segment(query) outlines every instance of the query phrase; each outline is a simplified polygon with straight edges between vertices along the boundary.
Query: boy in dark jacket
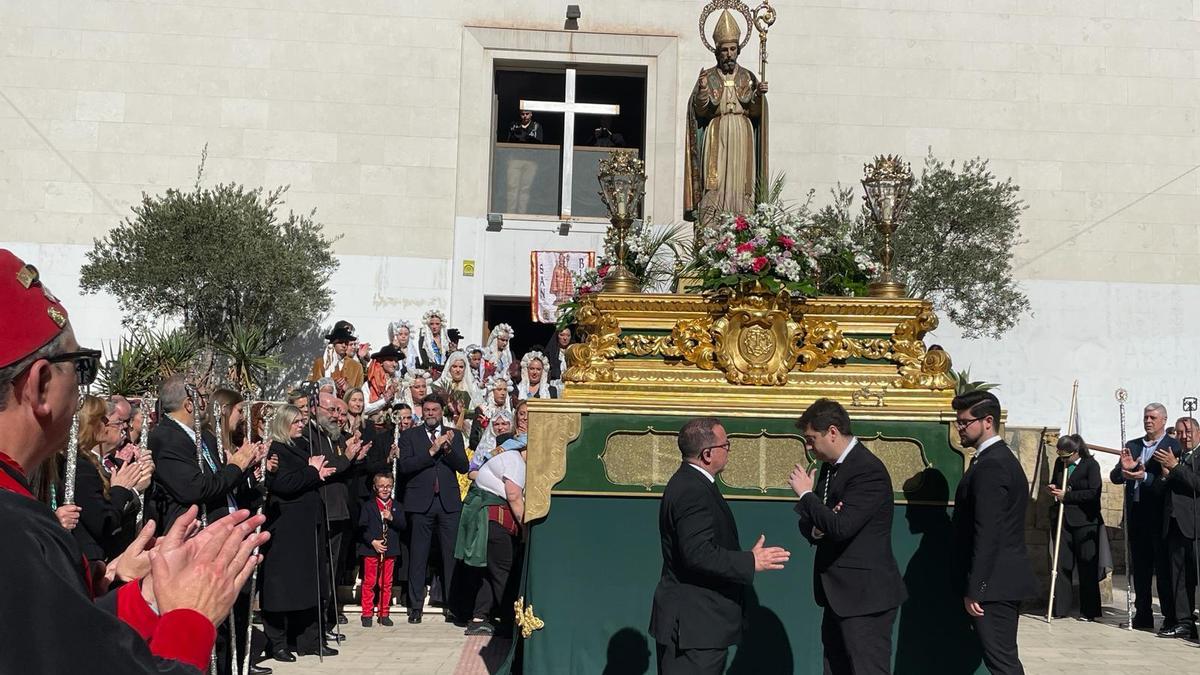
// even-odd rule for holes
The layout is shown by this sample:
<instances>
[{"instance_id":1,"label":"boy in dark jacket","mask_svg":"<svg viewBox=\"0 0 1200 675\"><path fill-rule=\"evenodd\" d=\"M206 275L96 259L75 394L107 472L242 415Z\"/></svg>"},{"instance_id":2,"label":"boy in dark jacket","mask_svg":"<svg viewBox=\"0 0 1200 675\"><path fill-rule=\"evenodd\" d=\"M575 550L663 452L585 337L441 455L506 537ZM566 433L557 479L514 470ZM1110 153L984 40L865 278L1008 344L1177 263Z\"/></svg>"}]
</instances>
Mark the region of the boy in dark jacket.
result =
<instances>
[{"instance_id":1,"label":"boy in dark jacket","mask_svg":"<svg viewBox=\"0 0 1200 675\"><path fill-rule=\"evenodd\" d=\"M363 557L363 582L361 596L361 622L363 627L371 626L374 613L375 585L379 584L378 610L379 624L391 627L393 623L389 617L393 572L396 557L399 553L401 532L404 528L404 513L394 501L394 481L390 474L378 474L373 477L373 495L361 508L358 526L359 534L358 554Z\"/></svg>"}]
</instances>

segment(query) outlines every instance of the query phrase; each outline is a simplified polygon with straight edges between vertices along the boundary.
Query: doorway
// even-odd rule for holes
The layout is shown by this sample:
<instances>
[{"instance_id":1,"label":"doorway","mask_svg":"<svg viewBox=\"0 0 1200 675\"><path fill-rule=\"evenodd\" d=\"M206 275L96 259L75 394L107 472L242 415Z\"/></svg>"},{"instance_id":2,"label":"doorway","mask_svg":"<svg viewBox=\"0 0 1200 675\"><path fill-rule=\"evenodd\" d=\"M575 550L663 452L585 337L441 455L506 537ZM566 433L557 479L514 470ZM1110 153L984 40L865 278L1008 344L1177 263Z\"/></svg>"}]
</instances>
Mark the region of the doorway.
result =
<instances>
[{"instance_id":1,"label":"doorway","mask_svg":"<svg viewBox=\"0 0 1200 675\"><path fill-rule=\"evenodd\" d=\"M531 299L527 297L507 297L485 296L484 303L484 329L481 344L486 347L486 342L493 326L506 322L513 328L515 335L510 344L514 357L518 360L531 350L543 351L555 331L554 324L534 322L531 317Z\"/></svg>"}]
</instances>

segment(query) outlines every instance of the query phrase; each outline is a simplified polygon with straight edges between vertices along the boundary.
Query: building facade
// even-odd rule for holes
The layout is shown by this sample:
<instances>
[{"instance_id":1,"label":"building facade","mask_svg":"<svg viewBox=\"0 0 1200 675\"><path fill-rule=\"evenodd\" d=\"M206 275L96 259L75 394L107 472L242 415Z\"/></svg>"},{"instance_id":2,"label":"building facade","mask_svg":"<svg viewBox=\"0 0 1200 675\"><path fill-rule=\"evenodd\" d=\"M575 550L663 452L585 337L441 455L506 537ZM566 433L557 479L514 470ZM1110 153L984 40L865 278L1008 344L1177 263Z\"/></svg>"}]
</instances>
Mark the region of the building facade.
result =
<instances>
[{"instance_id":1,"label":"building facade","mask_svg":"<svg viewBox=\"0 0 1200 675\"><path fill-rule=\"evenodd\" d=\"M605 228L590 194L598 152L583 137L602 118L595 113L534 112L556 139L536 152L509 144L506 133L522 100L571 108L576 104L621 105L606 118L647 161L645 215L660 223L681 221L685 105L698 71L713 62L696 29L702 2L619 0L579 4L582 16L572 25L565 5L525 0L491 3L420 3L407 0L278 0L127 3L102 0L0 0L0 242L38 265L70 307L83 342L106 345L121 335L120 310L111 297L79 296L77 272L92 241L127 216L142 193L193 184L202 149L208 150L205 181L291 187L287 205L298 211L312 210L338 241L332 317L352 320L366 339L380 344L388 322L442 307L473 342L504 301L522 302L531 295L531 250L599 250ZM996 175L1013 177L1028 205L1015 267L1034 308L1003 340L962 341L948 324L934 336L972 376L998 382L1012 420L1025 425L1064 424L1073 379L1080 379L1083 431L1117 443L1115 387L1130 389L1134 433L1141 403L1161 399L1176 414L1180 397L1200 390L1191 374L1200 370L1188 337L1200 326L1195 273L1200 255L1200 4L1193 0L1114 2L1110 0L862 0L840 3L779 0L770 43L771 170L787 172L791 197L858 181L864 161L879 153L901 153L917 167L928 150L943 159L989 157ZM740 61L757 71L758 41L752 38Z\"/></svg>"}]
</instances>

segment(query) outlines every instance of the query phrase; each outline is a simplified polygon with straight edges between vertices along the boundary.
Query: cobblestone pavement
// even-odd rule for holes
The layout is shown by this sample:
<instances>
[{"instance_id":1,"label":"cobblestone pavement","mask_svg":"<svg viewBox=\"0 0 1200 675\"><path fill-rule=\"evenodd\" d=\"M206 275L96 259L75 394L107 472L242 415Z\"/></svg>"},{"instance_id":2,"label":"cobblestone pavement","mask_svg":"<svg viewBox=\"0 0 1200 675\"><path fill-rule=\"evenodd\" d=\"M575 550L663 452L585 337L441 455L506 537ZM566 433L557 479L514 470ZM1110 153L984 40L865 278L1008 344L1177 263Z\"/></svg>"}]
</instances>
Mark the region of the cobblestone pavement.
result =
<instances>
[{"instance_id":1,"label":"cobblestone pavement","mask_svg":"<svg viewBox=\"0 0 1200 675\"><path fill-rule=\"evenodd\" d=\"M1019 631L1020 654L1028 675L1067 675L1078 673L1089 675L1126 675L1131 672L1174 673L1200 673L1200 647L1190 641L1159 639L1153 633L1126 630L1118 626L1125 620L1123 582L1118 580L1113 603L1107 607L1102 623L1083 623L1072 618L1058 619L1048 626L1042 617L1022 616ZM273 668L278 675L311 675L350 672L360 675L484 675L490 671L483 663L489 652L499 653L501 645L488 646L485 638L465 638L462 628L442 622L440 614L429 612L421 625L407 625L403 612L398 612L395 627L361 628L356 615L350 613L351 623L343 628L348 639L339 655L319 664L317 657L300 657L296 663L288 664L268 660L263 664Z\"/></svg>"}]
</instances>

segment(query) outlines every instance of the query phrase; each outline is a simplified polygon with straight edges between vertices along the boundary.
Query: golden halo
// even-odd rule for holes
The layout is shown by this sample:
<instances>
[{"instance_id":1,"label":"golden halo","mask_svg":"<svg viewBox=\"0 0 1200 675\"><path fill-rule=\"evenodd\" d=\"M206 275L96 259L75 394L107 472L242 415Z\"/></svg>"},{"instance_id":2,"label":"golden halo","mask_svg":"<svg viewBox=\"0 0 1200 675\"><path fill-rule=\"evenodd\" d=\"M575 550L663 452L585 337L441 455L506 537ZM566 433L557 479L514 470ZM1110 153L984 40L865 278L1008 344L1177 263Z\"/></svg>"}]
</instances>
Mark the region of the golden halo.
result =
<instances>
[{"instance_id":1,"label":"golden halo","mask_svg":"<svg viewBox=\"0 0 1200 675\"><path fill-rule=\"evenodd\" d=\"M703 44L710 52L715 53L715 48L710 42L705 30L705 24L709 16L715 11L725 9L730 9L742 14L745 20L745 31L738 50L744 49L749 42L754 24L754 20L749 7L740 0L711 0L701 11L699 22L699 31Z\"/></svg>"}]
</instances>

